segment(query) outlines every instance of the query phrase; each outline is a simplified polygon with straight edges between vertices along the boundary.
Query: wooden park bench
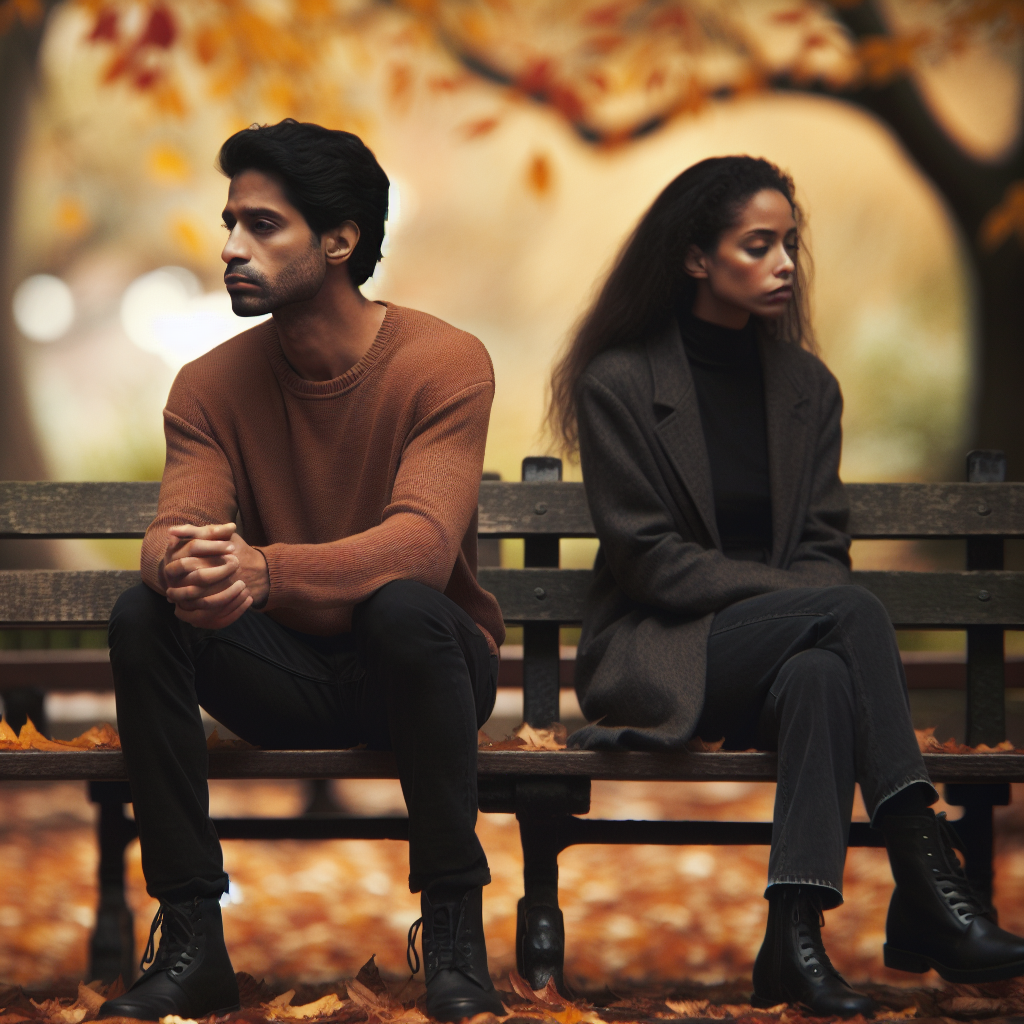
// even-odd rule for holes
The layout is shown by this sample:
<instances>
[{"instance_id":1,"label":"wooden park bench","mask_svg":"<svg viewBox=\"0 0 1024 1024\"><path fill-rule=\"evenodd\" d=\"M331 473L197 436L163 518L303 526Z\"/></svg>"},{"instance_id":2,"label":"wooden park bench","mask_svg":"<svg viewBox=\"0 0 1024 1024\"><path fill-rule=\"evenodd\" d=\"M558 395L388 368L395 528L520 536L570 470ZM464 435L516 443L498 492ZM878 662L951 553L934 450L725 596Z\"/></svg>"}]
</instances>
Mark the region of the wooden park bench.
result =
<instances>
[{"instance_id":1,"label":"wooden park bench","mask_svg":"<svg viewBox=\"0 0 1024 1024\"><path fill-rule=\"evenodd\" d=\"M849 485L851 534L857 539L966 539L967 568L954 572L857 572L854 580L880 597L897 629L968 630L966 742L994 746L1005 737L1003 632L1024 627L1024 573L1003 571L1003 540L1024 537L1024 483L1004 483L996 453L971 453L969 483ZM619 821L587 818L592 780L774 781L777 758L768 752L679 753L483 750L478 755L481 811L516 813L522 830L525 892L557 885L557 856L567 846L582 843L679 844L769 844L771 822ZM559 626L579 624L591 571L559 568L559 539L594 536L582 484L561 482L558 460L527 459L522 483L484 480L480 493L480 538L525 538L525 569L480 568L481 583L498 597L506 622L523 626L522 680L525 721L536 727L550 726L559 717ZM100 899L89 968L94 979L133 976L132 921L124 899L124 849L136 833L123 808L130 800L122 755L114 751L0 752L0 781L83 780L98 805ZM0 538L140 538L155 513L158 483L0 483ZM132 571L8 570L0 572L0 629L103 629L116 597L140 578ZM1010 781L1024 781L1024 754L936 753L924 756L933 782L946 784L946 801L966 808L957 826L967 849L967 871L980 892L990 899L992 879L992 806L1008 803ZM214 749L209 759L213 779L376 779L397 777L393 755L363 750L279 751ZM222 839L407 838L407 819L307 816L292 818L222 818L215 823ZM547 924L547 953L519 958L518 971L538 990L552 975L560 985L564 939L558 922ZM851 845L882 846L880 835L863 823L851 825ZM87 688L97 685L95 657L70 663ZM39 685L55 681L53 660L39 663Z\"/></svg>"}]
</instances>

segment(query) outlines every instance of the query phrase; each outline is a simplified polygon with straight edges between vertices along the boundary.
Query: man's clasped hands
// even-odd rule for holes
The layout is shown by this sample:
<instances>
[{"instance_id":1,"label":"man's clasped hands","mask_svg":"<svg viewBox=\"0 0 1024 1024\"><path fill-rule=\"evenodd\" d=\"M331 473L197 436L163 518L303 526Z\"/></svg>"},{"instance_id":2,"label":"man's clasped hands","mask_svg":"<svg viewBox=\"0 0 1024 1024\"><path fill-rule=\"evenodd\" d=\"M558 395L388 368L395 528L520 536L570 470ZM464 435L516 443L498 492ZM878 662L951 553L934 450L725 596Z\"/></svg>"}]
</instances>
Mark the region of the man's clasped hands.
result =
<instances>
[{"instance_id":1,"label":"man's clasped hands","mask_svg":"<svg viewBox=\"0 0 1024 1024\"><path fill-rule=\"evenodd\" d=\"M263 607L269 595L269 573L266 560L260 551L252 547L238 534L234 523L201 526L181 525L168 528L168 542L161 564L161 575L167 599L175 605L176 616L194 626L209 629L224 628L236 620L251 606Z\"/></svg>"}]
</instances>

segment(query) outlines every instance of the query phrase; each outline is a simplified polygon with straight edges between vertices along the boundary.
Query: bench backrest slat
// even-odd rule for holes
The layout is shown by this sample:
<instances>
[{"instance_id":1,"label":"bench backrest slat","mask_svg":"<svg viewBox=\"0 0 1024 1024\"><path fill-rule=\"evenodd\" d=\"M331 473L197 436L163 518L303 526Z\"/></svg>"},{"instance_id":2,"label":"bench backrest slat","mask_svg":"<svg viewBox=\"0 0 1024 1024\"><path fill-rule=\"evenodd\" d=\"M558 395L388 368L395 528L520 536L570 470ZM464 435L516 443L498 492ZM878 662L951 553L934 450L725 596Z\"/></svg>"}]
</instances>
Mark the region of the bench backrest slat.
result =
<instances>
[{"instance_id":1,"label":"bench backrest slat","mask_svg":"<svg viewBox=\"0 0 1024 1024\"><path fill-rule=\"evenodd\" d=\"M955 629L979 624L1009 628L1024 628L1024 572L857 572L853 579L879 596L897 628L932 628ZM87 570L79 571L25 570L0 572L0 627L28 626L103 627L118 595L141 578L137 572L122 570ZM507 622L580 622L591 577L590 570L531 569L519 570L481 568L480 583L497 596Z\"/></svg>"},{"instance_id":2,"label":"bench backrest slat","mask_svg":"<svg viewBox=\"0 0 1024 1024\"><path fill-rule=\"evenodd\" d=\"M1024 537L1024 483L983 484L945 483L937 484L848 484L851 505L850 532L854 537L883 539L982 536ZM140 538L155 514L160 484L151 482L94 483L0 482L0 538ZM595 534L581 483L517 483L486 481L481 483L479 526L480 537L518 537L555 534L567 537L589 537Z\"/></svg>"}]
</instances>

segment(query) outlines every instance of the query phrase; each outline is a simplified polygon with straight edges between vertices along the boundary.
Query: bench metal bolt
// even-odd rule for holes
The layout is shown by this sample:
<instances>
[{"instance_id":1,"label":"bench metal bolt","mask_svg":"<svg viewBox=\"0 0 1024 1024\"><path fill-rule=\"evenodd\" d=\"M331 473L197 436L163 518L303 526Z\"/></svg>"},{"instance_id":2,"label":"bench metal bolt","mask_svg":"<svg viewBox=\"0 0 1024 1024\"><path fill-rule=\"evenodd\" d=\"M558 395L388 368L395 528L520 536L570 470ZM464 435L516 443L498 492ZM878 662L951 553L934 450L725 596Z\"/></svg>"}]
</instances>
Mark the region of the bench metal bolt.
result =
<instances>
[{"instance_id":1,"label":"bench metal bolt","mask_svg":"<svg viewBox=\"0 0 1024 1024\"><path fill-rule=\"evenodd\" d=\"M543 515L547 512L547 508L546 503L540 502L535 505L534 509L535 515Z\"/></svg>"},{"instance_id":2,"label":"bench metal bolt","mask_svg":"<svg viewBox=\"0 0 1024 1024\"><path fill-rule=\"evenodd\" d=\"M984 602L990 600L991 596L990 592L986 590L981 590L978 594L978 599Z\"/></svg>"},{"instance_id":3,"label":"bench metal bolt","mask_svg":"<svg viewBox=\"0 0 1024 1024\"><path fill-rule=\"evenodd\" d=\"M534 589L534 595L538 600L542 600L546 598L546 592L544 588L538 587Z\"/></svg>"}]
</instances>

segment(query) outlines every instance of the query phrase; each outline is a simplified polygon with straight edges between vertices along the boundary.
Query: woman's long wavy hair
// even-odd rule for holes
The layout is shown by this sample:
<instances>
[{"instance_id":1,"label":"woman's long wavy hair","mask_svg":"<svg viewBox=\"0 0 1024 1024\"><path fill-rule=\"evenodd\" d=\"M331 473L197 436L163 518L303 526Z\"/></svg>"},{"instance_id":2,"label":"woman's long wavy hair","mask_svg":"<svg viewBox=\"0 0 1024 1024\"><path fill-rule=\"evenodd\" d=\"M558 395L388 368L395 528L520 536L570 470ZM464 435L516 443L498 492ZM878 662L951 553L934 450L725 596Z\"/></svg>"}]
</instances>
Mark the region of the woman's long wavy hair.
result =
<instances>
[{"instance_id":1,"label":"woman's long wavy hair","mask_svg":"<svg viewBox=\"0 0 1024 1024\"><path fill-rule=\"evenodd\" d=\"M577 386L589 363L599 354L611 348L641 345L666 326L678 308L692 308L698 282L684 270L684 258L691 244L708 253L714 251L723 233L735 224L746 202L761 190L770 189L782 193L790 203L799 229L803 220L791 178L767 160L745 156L709 158L689 167L666 187L645 214L622 249L599 295L582 319L553 372L547 414L547 427L563 451L571 455L578 447ZM781 318L754 318L763 336L815 350L807 308L807 256L798 258L792 298Z\"/></svg>"}]
</instances>

